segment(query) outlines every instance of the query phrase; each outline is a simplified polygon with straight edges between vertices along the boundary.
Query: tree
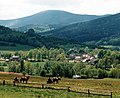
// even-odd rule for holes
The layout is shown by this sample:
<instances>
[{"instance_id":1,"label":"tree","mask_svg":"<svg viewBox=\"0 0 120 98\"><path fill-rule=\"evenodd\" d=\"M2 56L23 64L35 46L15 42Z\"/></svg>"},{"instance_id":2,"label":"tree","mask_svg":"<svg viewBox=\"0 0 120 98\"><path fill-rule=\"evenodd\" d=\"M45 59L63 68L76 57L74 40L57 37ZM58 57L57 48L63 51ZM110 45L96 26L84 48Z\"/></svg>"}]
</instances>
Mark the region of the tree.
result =
<instances>
[{"instance_id":1,"label":"tree","mask_svg":"<svg viewBox=\"0 0 120 98\"><path fill-rule=\"evenodd\" d=\"M30 50L28 53L28 58L33 59L33 50Z\"/></svg>"},{"instance_id":2,"label":"tree","mask_svg":"<svg viewBox=\"0 0 120 98\"><path fill-rule=\"evenodd\" d=\"M40 75L43 76L47 75L46 74L46 72L44 68L43 70L42 70Z\"/></svg>"},{"instance_id":3,"label":"tree","mask_svg":"<svg viewBox=\"0 0 120 98\"><path fill-rule=\"evenodd\" d=\"M106 70L98 69L98 78L100 78L100 79L108 77L108 74Z\"/></svg>"},{"instance_id":4,"label":"tree","mask_svg":"<svg viewBox=\"0 0 120 98\"><path fill-rule=\"evenodd\" d=\"M104 50L100 50L100 52L98 54L98 58L103 58L104 54L105 56L105 51Z\"/></svg>"},{"instance_id":5,"label":"tree","mask_svg":"<svg viewBox=\"0 0 120 98\"><path fill-rule=\"evenodd\" d=\"M8 63L9 68L9 72L17 72L18 71L17 67L18 69L19 63L17 62L12 62Z\"/></svg>"},{"instance_id":6,"label":"tree","mask_svg":"<svg viewBox=\"0 0 120 98\"><path fill-rule=\"evenodd\" d=\"M111 60L108 56L103 57L105 58L99 59L97 66L97 68L105 69L105 70L109 68L111 68L111 63L112 65Z\"/></svg>"},{"instance_id":7,"label":"tree","mask_svg":"<svg viewBox=\"0 0 120 98\"><path fill-rule=\"evenodd\" d=\"M27 63L26 66L25 70L29 75L30 73L30 65L31 67L30 63Z\"/></svg>"},{"instance_id":8,"label":"tree","mask_svg":"<svg viewBox=\"0 0 120 98\"><path fill-rule=\"evenodd\" d=\"M37 63L36 66L36 74L40 76L41 74L42 69L40 65Z\"/></svg>"},{"instance_id":9,"label":"tree","mask_svg":"<svg viewBox=\"0 0 120 98\"><path fill-rule=\"evenodd\" d=\"M28 34L30 36L34 36L35 34L35 33L34 29L30 29L25 33Z\"/></svg>"},{"instance_id":10,"label":"tree","mask_svg":"<svg viewBox=\"0 0 120 98\"><path fill-rule=\"evenodd\" d=\"M20 63L20 72L21 72L25 71L24 62L24 60L21 60Z\"/></svg>"},{"instance_id":11,"label":"tree","mask_svg":"<svg viewBox=\"0 0 120 98\"><path fill-rule=\"evenodd\" d=\"M71 64L64 66L64 77L72 78L74 74L74 70L72 69L73 65L69 65Z\"/></svg>"},{"instance_id":12,"label":"tree","mask_svg":"<svg viewBox=\"0 0 120 98\"><path fill-rule=\"evenodd\" d=\"M85 67L84 63L80 62L76 63L75 64L73 67L74 73L77 74L75 75L80 74L80 70L83 68L85 68Z\"/></svg>"},{"instance_id":13,"label":"tree","mask_svg":"<svg viewBox=\"0 0 120 98\"><path fill-rule=\"evenodd\" d=\"M60 53L62 54L57 55L56 60L59 61L64 61L66 58L64 53Z\"/></svg>"},{"instance_id":14,"label":"tree","mask_svg":"<svg viewBox=\"0 0 120 98\"><path fill-rule=\"evenodd\" d=\"M42 61L42 56L40 52L38 52L37 57L38 62L39 61Z\"/></svg>"},{"instance_id":15,"label":"tree","mask_svg":"<svg viewBox=\"0 0 120 98\"><path fill-rule=\"evenodd\" d=\"M0 66L0 71L4 72L4 67Z\"/></svg>"},{"instance_id":16,"label":"tree","mask_svg":"<svg viewBox=\"0 0 120 98\"><path fill-rule=\"evenodd\" d=\"M105 69L110 68L111 68L111 62L108 56L107 55L104 59L104 61Z\"/></svg>"},{"instance_id":17,"label":"tree","mask_svg":"<svg viewBox=\"0 0 120 98\"><path fill-rule=\"evenodd\" d=\"M30 70L29 74L32 75L34 74L34 68L31 64L30 69Z\"/></svg>"},{"instance_id":18,"label":"tree","mask_svg":"<svg viewBox=\"0 0 120 98\"><path fill-rule=\"evenodd\" d=\"M120 78L120 69L114 68L112 68L110 72L110 77L113 78Z\"/></svg>"},{"instance_id":19,"label":"tree","mask_svg":"<svg viewBox=\"0 0 120 98\"><path fill-rule=\"evenodd\" d=\"M84 50L86 54L87 53L89 52L89 48L87 47L86 46Z\"/></svg>"},{"instance_id":20,"label":"tree","mask_svg":"<svg viewBox=\"0 0 120 98\"><path fill-rule=\"evenodd\" d=\"M63 71L64 73L63 67L59 64L54 65L56 66L52 66L52 75L55 76L59 76L57 75L62 76L63 76Z\"/></svg>"}]
</instances>

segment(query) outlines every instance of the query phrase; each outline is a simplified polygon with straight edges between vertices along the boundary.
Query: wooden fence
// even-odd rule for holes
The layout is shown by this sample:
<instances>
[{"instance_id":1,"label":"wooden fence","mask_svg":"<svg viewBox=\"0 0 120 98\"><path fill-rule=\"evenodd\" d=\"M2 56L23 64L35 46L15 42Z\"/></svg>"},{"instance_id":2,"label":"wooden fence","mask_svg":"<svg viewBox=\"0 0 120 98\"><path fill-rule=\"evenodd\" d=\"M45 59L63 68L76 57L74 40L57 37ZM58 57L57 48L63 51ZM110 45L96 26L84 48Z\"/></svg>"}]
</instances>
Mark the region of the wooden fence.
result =
<instances>
[{"instance_id":1,"label":"wooden fence","mask_svg":"<svg viewBox=\"0 0 120 98\"><path fill-rule=\"evenodd\" d=\"M84 94L88 94L88 96L92 95L105 96L110 96L108 97L113 98L113 93L109 91L101 90L102 91L99 90L95 91L97 90L83 88L77 87L76 89L78 90L73 89L75 88L71 86L72 87L68 86L70 87L65 86L61 86L53 84L45 84L31 83L26 84L20 83L19 83L14 86L23 87L33 88L42 89L48 89L61 90L65 90L69 92L80 93ZM0 81L1 83L0 84L5 85L13 85L13 83L12 82L4 81Z\"/></svg>"},{"instance_id":2,"label":"wooden fence","mask_svg":"<svg viewBox=\"0 0 120 98\"><path fill-rule=\"evenodd\" d=\"M110 96L108 97L113 98L113 93L108 91L105 91L101 90L103 91L98 91L97 89L97 91L90 89L82 88L80 88L85 90L83 92L82 90L76 91L71 88L73 87L66 87L62 86L64 87L58 87L60 86L56 87L50 85L42 84L42 89L49 89L62 90L67 90L69 92L80 93L84 94L88 94L88 96L92 95L105 96Z\"/></svg>"}]
</instances>

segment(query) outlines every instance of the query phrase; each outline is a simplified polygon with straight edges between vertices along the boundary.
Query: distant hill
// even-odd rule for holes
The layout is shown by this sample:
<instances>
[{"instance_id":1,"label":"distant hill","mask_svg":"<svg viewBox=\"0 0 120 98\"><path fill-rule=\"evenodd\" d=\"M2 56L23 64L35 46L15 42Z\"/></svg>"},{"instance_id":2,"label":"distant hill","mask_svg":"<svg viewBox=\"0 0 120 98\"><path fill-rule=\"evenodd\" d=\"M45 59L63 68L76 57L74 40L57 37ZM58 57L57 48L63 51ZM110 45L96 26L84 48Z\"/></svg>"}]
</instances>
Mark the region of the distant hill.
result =
<instances>
[{"instance_id":1,"label":"distant hill","mask_svg":"<svg viewBox=\"0 0 120 98\"><path fill-rule=\"evenodd\" d=\"M73 39L80 42L94 41L98 41L105 38L107 39L108 38L113 38L118 37L116 38L120 37L120 13L118 14L108 16L93 20L85 22L80 23L76 23L71 25L66 26L62 28L51 31L46 33L47 34L60 38L64 38Z\"/></svg>"},{"instance_id":2,"label":"distant hill","mask_svg":"<svg viewBox=\"0 0 120 98\"><path fill-rule=\"evenodd\" d=\"M33 25L53 25L59 27L64 26L69 24L73 24L74 23L87 21L95 19L102 17L103 16L89 15L85 15L75 14L63 11L55 10L47 10L49 11L44 11L30 16L22 18L10 20L0 20L0 25L2 25L10 27L20 27L32 24Z\"/></svg>"},{"instance_id":3,"label":"distant hill","mask_svg":"<svg viewBox=\"0 0 120 98\"><path fill-rule=\"evenodd\" d=\"M31 46L36 47L41 47L46 46L44 47L50 48L59 47L60 45L64 45L74 43L74 42L69 40L57 38L53 37L41 36L37 34L36 35L33 29L29 29L28 31L24 33L16 31L13 30L7 27L1 26L0 27L0 46L16 46L16 42L18 44Z\"/></svg>"}]
</instances>

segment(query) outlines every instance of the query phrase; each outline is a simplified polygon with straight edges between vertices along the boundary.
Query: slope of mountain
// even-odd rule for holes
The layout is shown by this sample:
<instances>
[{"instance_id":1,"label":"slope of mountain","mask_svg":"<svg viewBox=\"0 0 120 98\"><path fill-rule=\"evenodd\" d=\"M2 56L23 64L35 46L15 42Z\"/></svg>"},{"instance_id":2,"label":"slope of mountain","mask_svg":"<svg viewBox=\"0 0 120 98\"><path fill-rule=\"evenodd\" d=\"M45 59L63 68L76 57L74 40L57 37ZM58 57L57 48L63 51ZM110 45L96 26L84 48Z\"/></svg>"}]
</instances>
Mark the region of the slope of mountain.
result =
<instances>
[{"instance_id":1,"label":"slope of mountain","mask_svg":"<svg viewBox=\"0 0 120 98\"><path fill-rule=\"evenodd\" d=\"M76 40L80 42L93 41L97 41L103 39L101 38L105 38L113 36L119 36L120 38L120 14L114 14L116 15L112 15L108 16L93 20L81 23L78 23L63 27L64 28L57 29L46 33L50 35L51 33L51 36L55 36L59 38L65 38L72 39Z\"/></svg>"},{"instance_id":2,"label":"slope of mountain","mask_svg":"<svg viewBox=\"0 0 120 98\"><path fill-rule=\"evenodd\" d=\"M41 36L37 34L36 35L33 29L28 29L30 30L25 33L23 33L16 31L15 31L7 27L1 26L0 27L0 45L5 45L12 46L10 45L15 46L16 42L18 44L27 45L35 47L42 47L44 46L48 48L55 47L59 47L59 45L69 44L72 43L68 40L57 38L53 37Z\"/></svg>"},{"instance_id":3,"label":"slope of mountain","mask_svg":"<svg viewBox=\"0 0 120 98\"><path fill-rule=\"evenodd\" d=\"M53 27L55 26L47 25L40 25L28 24L30 25L21 26L23 27L13 28L17 31L26 32L27 31L32 28L33 28L36 33L42 33L56 29Z\"/></svg>"},{"instance_id":4,"label":"slope of mountain","mask_svg":"<svg viewBox=\"0 0 120 98\"><path fill-rule=\"evenodd\" d=\"M10 20L0 20L0 25L2 25L10 27L19 27L31 24L34 25L56 25L57 27L61 26L59 27L74 23L87 21L102 17L103 16L88 15L73 14L68 12L56 10L47 10L49 11L44 11L30 16L22 18Z\"/></svg>"}]
</instances>

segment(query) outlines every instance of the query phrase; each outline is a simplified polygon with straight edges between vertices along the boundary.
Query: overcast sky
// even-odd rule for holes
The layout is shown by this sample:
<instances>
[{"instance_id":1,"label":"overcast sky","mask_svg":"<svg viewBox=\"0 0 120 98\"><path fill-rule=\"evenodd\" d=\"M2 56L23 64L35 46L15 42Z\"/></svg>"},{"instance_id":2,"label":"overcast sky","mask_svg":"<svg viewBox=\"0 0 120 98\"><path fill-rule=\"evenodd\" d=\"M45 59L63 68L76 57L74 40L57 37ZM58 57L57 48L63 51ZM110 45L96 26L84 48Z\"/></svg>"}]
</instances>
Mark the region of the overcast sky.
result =
<instances>
[{"instance_id":1,"label":"overcast sky","mask_svg":"<svg viewBox=\"0 0 120 98\"><path fill-rule=\"evenodd\" d=\"M97 15L112 14L119 13L120 11L120 0L0 0L0 19L13 19L27 16L46 10L62 10L74 13L81 14L88 14Z\"/></svg>"}]
</instances>

